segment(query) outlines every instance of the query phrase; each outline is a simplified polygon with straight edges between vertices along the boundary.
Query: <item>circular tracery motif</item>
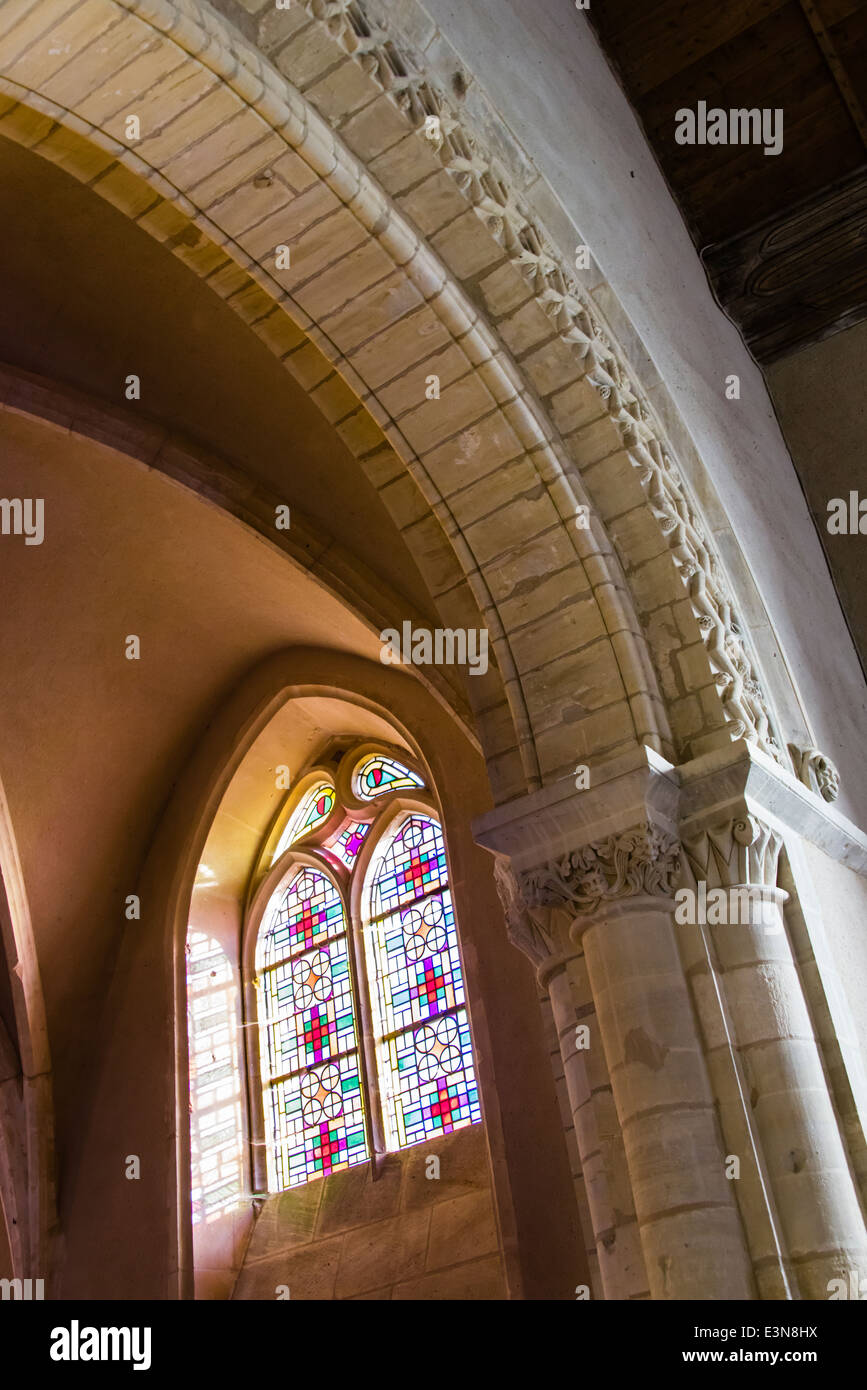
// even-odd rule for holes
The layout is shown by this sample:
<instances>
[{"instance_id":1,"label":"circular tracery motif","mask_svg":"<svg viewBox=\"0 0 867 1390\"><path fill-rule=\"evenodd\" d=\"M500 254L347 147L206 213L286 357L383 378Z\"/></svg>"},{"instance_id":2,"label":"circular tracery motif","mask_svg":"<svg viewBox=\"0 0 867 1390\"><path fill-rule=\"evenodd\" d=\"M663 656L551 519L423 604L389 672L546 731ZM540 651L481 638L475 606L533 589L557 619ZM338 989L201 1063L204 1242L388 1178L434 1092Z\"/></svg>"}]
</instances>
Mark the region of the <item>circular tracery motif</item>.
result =
<instances>
[{"instance_id":1,"label":"circular tracery motif","mask_svg":"<svg viewBox=\"0 0 867 1390\"><path fill-rule=\"evenodd\" d=\"M429 1023L418 1029L414 1035L414 1043L417 1055L418 1074L425 1082L454 1072L461 1067L462 1057L458 1022L452 1017L445 1017L435 1022Z\"/></svg>"},{"instance_id":2,"label":"circular tracery motif","mask_svg":"<svg viewBox=\"0 0 867 1390\"><path fill-rule=\"evenodd\" d=\"M330 959L327 952L321 951L311 956L298 960L293 967L292 973L294 996L294 1006L297 1011L305 1011L311 1007L315 1001L324 1002L331 996L333 985L330 966Z\"/></svg>"},{"instance_id":3,"label":"circular tracery motif","mask_svg":"<svg viewBox=\"0 0 867 1390\"><path fill-rule=\"evenodd\" d=\"M424 837L424 826L420 821L413 819L407 824L400 837L405 847L412 848L417 848L422 844Z\"/></svg>"},{"instance_id":4,"label":"circular tracery motif","mask_svg":"<svg viewBox=\"0 0 867 1390\"><path fill-rule=\"evenodd\" d=\"M317 1125L322 1119L334 1120L342 1113L343 1105L340 1090L340 1074L337 1066L332 1063L308 1071L301 1080L302 1114L306 1125Z\"/></svg>"},{"instance_id":5,"label":"circular tracery motif","mask_svg":"<svg viewBox=\"0 0 867 1390\"><path fill-rule=\"evenodd\" d=\"M414 962L419 960L425 955L441 952L445 948L448 939L442 900L438 897L428 899L421 908L414 907L405 912L401 918L401 924L405 937L405 950L407 959Z\"/></svg>"}]
</instances>

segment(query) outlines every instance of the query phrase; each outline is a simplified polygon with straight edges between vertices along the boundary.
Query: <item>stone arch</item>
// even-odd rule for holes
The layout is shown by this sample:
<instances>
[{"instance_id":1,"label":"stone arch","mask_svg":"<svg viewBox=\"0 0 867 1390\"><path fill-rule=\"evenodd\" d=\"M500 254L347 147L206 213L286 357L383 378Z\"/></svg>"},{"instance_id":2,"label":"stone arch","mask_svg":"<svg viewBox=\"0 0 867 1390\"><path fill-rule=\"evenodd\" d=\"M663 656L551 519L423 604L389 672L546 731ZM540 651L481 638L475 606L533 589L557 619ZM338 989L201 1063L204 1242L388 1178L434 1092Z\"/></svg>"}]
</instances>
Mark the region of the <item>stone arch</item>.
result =
<instances>
[{"instance_id":1,"label":"stone arch","mask_svg":"<svg viewBox=\"0 0 867 1390\"><path fill-rule=\"evenodd\" d=\"M575 743L575 728L591 743L593 756L609 755L623 746L618 743L601 748L593 738L592 717L600 711L609 719L613 705L627 708L630 738L642 738L686 758L727 741L734 731L748 733L754 742L776 749L768 736L771 722L751 664L745 633L741 632L697 507L691 502L662 436L634 391L620 355L591 321L537 227L516 224L523 216L501 181L489 179L471 151L461 153L459 135L449 147L446 177L457 181L466 174L468 227L475 229L473 217L503 254L475 271L466 245L433 245L440 232L433 229L417 239L408 220L394 214L391 203L359 178L346 154L313 118L314 99L297 102L289 89L205 7L192 0L181 9L162 3L108 4L87 3L62 11L61 20L68 25L57 55L49 51L57 38L47 39L34 5L15 0L0 17L0 40L33 17L34 25L21 50L22 63L30 53L36 64L59 58L44 82L40 70L32 77L37 93L9 84L11 106L0 106L0 123L91 181L102 195L118 201L144 227L149 226L178 253L197 261L203 274L259 331L272 337L289 370L297 372L352 441L363 467L383 469L378 476L395 515L403 517L407 533L430 523L458 593L486 616L498 637L502 669L509 684L509 700L480 711L484 717L494 710L503 715L503 772L494 786L501 799L561 775L568 741L558 742L571 711L579 716L565 732ZM521 534L521 516L552 503L557 522L532 537L532 556L550 580L550 540L564 538L580 553L590 614L603 613L603 635L577 649L571 671L568 653L558 652L549 663L551 680L562 673L564 683L586 673L589 652L615 652L615 688L628 698L608 703L587 701L579 711L564 700L562 688L534 679L540 667L513 659L521 644L523 608L514 621L504 621L504 611L539 588L502 590L496 587L503 555L509 556L516 547L493 553L484 544L486 516L472 516L472 488L484 490L485 476L474 476L465 488L444 482L450 464L437 454L450 443L436 439L436 427L413 413L417 407L400 396L400 378L370 379L375 367L359 371L357 357L366 344L333 342L334 319L352 310L329 301L312 313L312 299L306 309L299 296L306 284L324 291L322 280L328 268L279 296L274 278L238 240L244 231L226 232L197 201L203 183L226 176L225 167L211 164L202 179L186 182L187 192L145 166L139 155L122 149L102 128L86 127L71 96L72 114L44 94L55 81L76 80L92 48L101 62L113 45L131 44L130 63L154 60L153 40L141 31L149 28L174 33L181 41L177 53L197 51L200 61L191 64L190 80L209 82L208 73L221 73L213 91L206 86L199 99L227 102L220 121L211 114L195 150L207 149L216 124L220 138L234 139L253 105L235 110L226 90L262 103L269 114L249 147L231 147L230 167L255 154L253 165L236 186L213 198L218 206L237 194L239 209L249 210L251 187L264 194L277 186L271 162L258 165L277 123L285 127L292 149L276 154L277 163L302 150L314 161L320 182L330 181L340 205L320 225L345 211L378 219L365 230L375 235L348 247L345 258L355 270L368 253L373 263L387 231L393 234L385 249L394 268L367 286L358 281L361 293L371 292L370 311L389 309L376 301L376 289L398 294L391 307L407 311L381 329L393 348L395 325L436 305L452 338L440 351L462 354L472 369L448 384L451 391L464 383L471 401L479 381L489 394L521 390L494 400L523 452L501 460L505 487L529 468L528 486L520 495L521 508L509 511L509 537ZM111 1010L118 1040L99 1082L103 1100L123 1098L129 1058L142 1036L153 1040L153 1066L139 1099L141 1115L131 1116L132 1102L127 1098L125 1116L132 1128L144 1125L157 1176L134 1215L140 1220L143 1211L177 1248L167 1288L183 1288L183 1239L170 1229L184 1185L162 1170L183 1159L181 1089L166 1084L174 1056L171 1032L178 964L171 956L177 913L184 903L189 865L189 829L178 807L204 816L216 795L222 764L203 765L201 759L216 748L203 743L172 803L142 879L145 920L141 930L128 929ZM412 106L413 88L376 35L361 35L352 18L359 4L310 0L315 23L328 23L340 43L355 44L361 55L348 57L372 83L381 82L387 102L392 90L408 92L411 129L407 138L423 141ZM619 996L611 1027L614 1038L633 1007L633 931L622 926L627 917L637 916L628 906L598 925L599 979L615 980L614 988L591 988L592 1004L604 994ZM473 291L486 298L482 275L503 273L507 305L515 262L523 264L534 286L528 299L497 313L492 299L486 310L498 321L496 334L475 316ZM275 690L285 688L287 676L272 668L272 685L251 683L229 712L235 735L243 740ZM111 1180L94 1184L95 1227L132 1231L129 1195L123 1198ZM606 525L576 539L561 523L573 519L569 508L588 494ZM523 321L511 323L533 299L526 316L540 314L557 328L548 338L532 340L518 352ZM152 1263L141 1275L134 1269L128 1285L141 1291L166 1293L166 1269ZM677 609L683 625L668 646L663 620L654 625L657 580L665 599L662 608ZM677 988L668 1015L686 1026L693 1017L693 1005L676 969L671 970ZM415 273L406 281L426 303L400 301L404 282L389 279L400 268L401 244ZM478 432L488 415L465 417L455 449L483 438ZM551 607L551 630L559 634L563 616L581 605L584 588L570 594L571 605ZM310 683L327 681L327 653L309 656L307 670ZM108 1264L128 1274L131 1255L117 1250L115 1234ZM717 1101L707 1088L694 1104L712 1119ZM106 1176L92 1137L84 1142L96 1176ZM683 1093L670 1078L666 1094L675 1112L683 1104ZM565 376L576 354L589 368L575 379ZM78 1247L88 1237L87 1220L76 1213ZM654 1005L654 1019L662 1036L666 1001ZM671 1184L669 1192L675 1220L678 1196L688 1185ZM685 1264L674 1288L695 1288ZM669 1296L667 1259L654 1262L663 1271L662 1296ZM659 1134L658 1112L645 1115L651 1137ZM635 1166L637 1188L649 1168L640 1156ZM653 716L644 732L639 718L643 700ZM463 399L459 390L448 403L457 420ZM186 146L173 151L178 160L199 156ZM292 184L287 175L286 187L300 200L308 193ZM633 1078L618 1065L620 1086L627 1087ZM631 686L626 672L639 673L644 683ZM622 968L618 976L609 966L618 952ZM616 630L617 614L625 612L627 627ZM354 669L362 688L366 678L359 662ZM665 682L677 662L679 669L673 685ZM624 1063L645 1065L641 1058L626 1055ZM386 393L394 389L397 403L385 404ZM599 405L605 403L600 415L581 417ZM466 573L473 587L457 590ZM293 679L299 679L297 653L293 657ZM492 720L482 717L478 723L490 732ZM262 94L254 96L258 76L261 72ZM539 800L527 808L528 817L539 809ZM521 755L514 758L516 728ZM562 995L564 1016L572 1000ZM570 559L563 571L581 568ZM594 456L594 435L603 454ZM370 194L370 205L362 205L362 193ZM251 223L246 231L255 232L261 221ZM123 25L132 16L132 35ZM460 257L469 255L461 275ZM453 258L447 275L441 265ZM318 197L319 183L309 185ZM644 922L637 929L645 940ZM405 688L395 679L394 691Z\"/></svg>"},{"instance_id":2,"label":"stone arch","mask_svg":"<svg viewBox=\"0 0 867 1390\"><path fill-rule=\"evenodd\" d=\"M7 971L13 1014L11 1031L0 1016L0 1115L0 1224L4 1219L15 1278L50 1280L53 1271L56 1212L54 1151L54 1121L52 1072L41 980L28 899L8 798L0 779L0 970Z\"/></svg>"},{"instance_id":3,"label":"stone arch","mask_svg":"<svg viewBox=\"0 0 867 1390\"><path fill-rule=\"evenodd\" d=\"M193 884L208 836L230 783L256 739L288 701L305 697L338 698L383 716L416 755L435 789L448 835L455 890L476 895L462 941L465 965L488 982L479 992L489 1003L474 1006L473 1023L480 1069L487 1074L489 1102L486 1119L492 1151L512 1296L559 1297L565 1268L576 1258L577 1234L563 1217L571 1194L566 1186L562 1206L540 1204L540 1190L569 1176L561 1148L559 1115L548 1109L549 1063L543 1047L528 1051L526 1037L540 1027L536 989L518 952L499 958L501 923L488 853L473 842L469 819L491 800L484 767L459 721L411 675L355 656L312 648L290 648L262 661L248 673L208 725L176 783L135 887L142 906L141 920L126 928L105 1016L107 1048L96 1105L111 1098L112 1113L151 1179L136 1192L135 1219L162 1233L144 1258L113 1235L130 1224L128 1184L97 1136L90 1141L86 1156L98 1202L67 1236L73 1250L95 1238L95 1225L111 1235L115 1271L100 1274L101 1279L121 1278L133 1297L186 1297L192 1294L192 1240L189 1219L189 1120L186 1088L185 943ZM152 1069L149 1081L132 1096L122 1082L134 1063L146 1035ZM529 1114L550 1147L530 1154L520 1137ZM552 1169L540 1189L539 1163ZM513 1001L509 1009L500 1008L504 990Z\"/></svg>"},{"instance_id":4,"label":"stone arch","mask_svg":"<svg viewBox=\"0 0 867 1390\"><path fill-rule=\"evenodd\" d=\"M212 280L266 336L277 337L288 366L323 400L367 467L377 470L384 498L406 528L437 521L461 562L494 642L522 758L519 766L508 748L497 796L512 795L565 772L577 750L608 754L637 740L670 751L668 721L641 626L619 561L598 523L585 533L571 525L586 493L558 438L515 365L435 255L305 102L234 32L209 10L198 14L205 30L167 5L78 8L59 56L49 60L30 6L11 14L0 41L6 51L8 105L2 128L91 182L148 229L209 265ZM564 335L590 355L593 373L579 372L575 384L608 402L592 426L615 447L601 457L609 487L615 454L633 486L636 458L653 498L626 509L636 523L657 515L694 592L686 599L676 564L662 550L655 558L667 601L682 604L679 620L687 633L683 671L699 732L681 727L677 747L694 752L743 730L761 738L763 728L740 698L751 669L732 629L730 607L713 595L713 561L642 426L642 410L629 404L616 357L589 347L574 326ZM168 33L185 72L205 85L219 71L204 100L222 104L221 142L232 127L230 164L178 185L190 152L186 135L171 156L142 140L137 154L119 144L105 115L102 128L86 124L96 69L97 94L116 78L98 78L125 47L128 67L150 63ZM264 244L216 223L236 223L255 186L273 188L277 130L293 145L284 156L320 176L288 201L317 203L346 250L340 273L367 260L375 267L372 289L359 283L349 309L330 304L327 272L304 280L292 290L260 265ZM354 344L361 310L386 320L373 357L379 368L410 316L432 313L452 338L447 348L464 372L449 389L448 419L463 419L457 442L443 446L430 410L389 410L371 364L362 377ZM493 515L476 517L485 476L454 489L456 450L482 446L483 427L518 496ZM513 628L527 610L522 583L537 589L540 570L567 590L522 634ZM504 592L502 555L517 556L525 571ZM705 658L701 624L718 667L715 680ZM146 175L161 193L153 197L127 170ZM602 725L615 730L613 743L599 747ZM267 217L248 228L262 243ZM188 195L197 191L209 208L201 212ZM615 426L631 435L632 458ZM158 141L173 125L164 112ZM546 257L537 248L535 276ZM148 152L163 173L144 164ZM98 42L101 25L113 42ZM557 651L578 633L577 646ZM240 200L231 188L241 174Z\"/></svg>"}]
</instances>

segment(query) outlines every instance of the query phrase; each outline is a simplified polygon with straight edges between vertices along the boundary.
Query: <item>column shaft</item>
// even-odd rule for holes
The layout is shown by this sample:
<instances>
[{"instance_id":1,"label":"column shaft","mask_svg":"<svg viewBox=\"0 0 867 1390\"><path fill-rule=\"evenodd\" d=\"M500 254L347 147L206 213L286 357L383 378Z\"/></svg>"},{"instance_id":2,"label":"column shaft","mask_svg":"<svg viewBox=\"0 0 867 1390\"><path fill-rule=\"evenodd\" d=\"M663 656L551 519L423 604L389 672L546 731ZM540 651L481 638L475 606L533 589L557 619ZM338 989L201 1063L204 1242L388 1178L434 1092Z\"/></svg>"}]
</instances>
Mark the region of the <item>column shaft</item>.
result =
<instances>
[{"instance_id":1,"label":"column shaft","mask_svg":"<svg viewBox=\"0 0 867 1390\"><path fill-rule=\"evenodd\" d=\"M649 1296L649 1288L620 1125L618 1120L600 1032L582 951L577 953L566 964L552 972L547 984L557 1031L603 1287L606 1299L622 1300ZM579 1024L588 1029L588 1047L578 1047L576 1030Z\"/></svg>"},{"instance_id":2,"label":"column shaft","mask_svg":"<svg viewBox=\"0 0 867 1390\"><path fill-rule=\"evenodd\" d=\"M725 1173L725 1157L710 1086L674 936L670 900L642 896L609 901L583 927L584 950L623 1137L652 1296L659 1299L754 1299L755 1287L736 1202Z\"/></svg>"},{"instance_id":3,"label":"column shaft","mask_svg":"<svg viewBox=\"0 0 867 1390\"><path fill-rule=\"evenodd\" d=\"M709 928L736 1041L788 1252L803 1298L827 1299L829 1282L867 1264L867 1237L864 1220L780 905L766 889L763 902L755 891L747 895L743 884L729 888L729 924ZM750 920L744 922L744 904L750 905ZM769 908L778 916L773 925Z\"/></svg>"}]
</instances>

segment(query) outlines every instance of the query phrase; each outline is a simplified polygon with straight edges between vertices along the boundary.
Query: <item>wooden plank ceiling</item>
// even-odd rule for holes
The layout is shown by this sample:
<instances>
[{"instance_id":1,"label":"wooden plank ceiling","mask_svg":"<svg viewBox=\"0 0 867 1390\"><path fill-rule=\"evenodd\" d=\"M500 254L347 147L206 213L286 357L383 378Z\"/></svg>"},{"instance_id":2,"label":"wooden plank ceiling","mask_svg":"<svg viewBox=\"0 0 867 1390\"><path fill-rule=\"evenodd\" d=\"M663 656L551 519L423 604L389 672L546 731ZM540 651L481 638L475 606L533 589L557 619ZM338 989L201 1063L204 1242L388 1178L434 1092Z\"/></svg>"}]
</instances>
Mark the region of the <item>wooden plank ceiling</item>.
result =
<instances>
[{"instance_id":1,"label":"wooden plank ceiling","mask_svg":"<svg viewBox=\"0 0 867 1390\"><path fill-rule=\"evenodd\" d=\"M643 125L702 255L719 300L739 325L758 360L767 362L867 317L867 0L591 0L588 15ZM676 111L703 103L725 110L783 108L785 141L780 155L765 155L762 145L676 143Z\"/></svg>"}]
</instances>

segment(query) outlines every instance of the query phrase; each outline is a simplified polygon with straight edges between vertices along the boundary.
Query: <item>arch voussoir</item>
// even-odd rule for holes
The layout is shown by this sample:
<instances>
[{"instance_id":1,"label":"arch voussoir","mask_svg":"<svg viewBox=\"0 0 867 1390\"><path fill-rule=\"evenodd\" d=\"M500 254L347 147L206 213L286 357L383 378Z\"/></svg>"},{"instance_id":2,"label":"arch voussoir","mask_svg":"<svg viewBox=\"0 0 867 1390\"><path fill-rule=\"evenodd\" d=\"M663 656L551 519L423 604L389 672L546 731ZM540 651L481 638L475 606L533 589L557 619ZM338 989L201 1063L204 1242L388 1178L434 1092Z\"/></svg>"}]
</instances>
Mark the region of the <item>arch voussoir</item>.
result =
<instances>
[{"instance_id":1,"label":"arch voussoir","mask_svg":"<svg viewBox=\"0 0 867 1390\"><path fill-rule=\"evenodd\" d=\"M434 597L468 612L468 595L487 624L513 722L524 786L509 782L510 795L564 774L578 751L609 754L638 740L672 751L658 649L648 652L646 615L634 598L642 585L626 564L629 526L617 528L613 545L596 516L585 529L575 519L598 502L583 476L623 452L624 414L637 436L648 433L619 398L616 408L594 410L591 398L618 391L616 362L582 343L573 325L537 346L538 323L490 327L472 295L496 273L500 294L515 297L516 261L534 260L532 248L515 257L508 226L509 195L497 215L491 190L452 223L450 238L425 237L314 109L313 94L301 96L244 37L192 0L85 0L71 25L68 59L39 72L38 39L22 46L15 24L0 33L7 93L52 122L33 145L74 130L113 161L87 181L190 263L263 339L315 399L376 484L409 543L433 517L458 562ZM160 107L160 119L131 148L122 139L122 118L140 103L157 99L145 81L155 46L171 45L175 82ZM387 92L418 141L419 110L400 83L387 86L379 58L364 68L369 91ZM486 480L509 469L507 500L486 508ZM406 365L407 343L431 330L431 351ZM440 400L425 400L424 381L442 365ZM125 82L122 104L111 111L105 95L111 82ZM104 31L113 37L101 68L94 39ZM289 70L291 37L274 56L283 74ZM271 264L280 244L289 246L289 267ZM390 450L399 460L410 490L390 470ZM540 312L550 327L558 307L548 302ZM337 100L319 85L318 104ZM666 551L673 583L683 583ZM718 691L706 662L704 683ZM494 249L481 255L480 232ZM520 604L535 589L535 607ZM501 582L512 565L514 583Z\"/></svg>"}]
</instances>

